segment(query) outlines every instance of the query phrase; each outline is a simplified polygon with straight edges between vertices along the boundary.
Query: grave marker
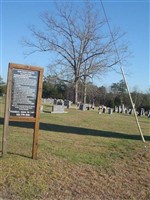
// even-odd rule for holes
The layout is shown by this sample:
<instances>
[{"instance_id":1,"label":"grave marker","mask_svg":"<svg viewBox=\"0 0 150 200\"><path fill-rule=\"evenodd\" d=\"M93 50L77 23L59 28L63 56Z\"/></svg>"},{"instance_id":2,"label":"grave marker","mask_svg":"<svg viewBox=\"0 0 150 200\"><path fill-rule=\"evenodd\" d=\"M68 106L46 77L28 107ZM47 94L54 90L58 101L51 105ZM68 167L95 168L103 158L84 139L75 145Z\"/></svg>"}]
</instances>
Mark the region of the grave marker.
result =
<instances>
[{"instance_id":1,"label":"grave marker","mask_svg":"<svg viewBox=\"0 0 150 200\"><path fill-rule=\"evenodd\" d=\"M71 101L67 100L64 100L64 106L68 107L67 108L68 110L71 106Z\"/></svg>"},{"instance_id":2,"label":"grave marker","mask_svg":"<svg viewBox=\"0 0 150 200\"><path fill-rule=\"evenodd\" d=\"M66 113L64 110L64 105L53 105L52 108L52 112L50 113Z\"/></svg>"},{"instance_id":3,"label":"grave marker","mask_svg":"<svg viewBox=\"0 0 150 200\"><path fill-rule=\"evenodd\" d=\"M41 105L40 110L41 113L43 113L43 105Z\"/></svg>"},{"instance_id":4,"label":"grave marker","mask_svg":"<svg viewBox=\"0 0 150 200\"><path fill-rule=\"evenodd\" d=\"M85 111L87 106L86 104L81 103L79 106L79 110L81 110Z\"/></svg>"},{"instance_id":5,"label":"grave marker","mask_svg":"<svg viewBox=\"0 0 150 200\"><path fill-rule=\"evenodd\" d=\"M112 114L113 112L112 108L108 108L108 114Z\"/></svg>"}]
</instances>

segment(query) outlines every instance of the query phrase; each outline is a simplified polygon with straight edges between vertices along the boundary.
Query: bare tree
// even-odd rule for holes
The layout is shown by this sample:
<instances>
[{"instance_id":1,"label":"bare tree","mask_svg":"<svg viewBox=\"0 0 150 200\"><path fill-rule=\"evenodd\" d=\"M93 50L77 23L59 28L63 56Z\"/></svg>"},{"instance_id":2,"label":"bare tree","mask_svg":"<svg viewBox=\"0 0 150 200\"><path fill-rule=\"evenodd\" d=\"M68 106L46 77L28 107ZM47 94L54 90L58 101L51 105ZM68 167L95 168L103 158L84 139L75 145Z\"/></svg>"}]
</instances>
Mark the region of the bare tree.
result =
<instances>
[{"instance_id":1,"label":"bare tree","mask_svg":"<svg viewBox=\"0 0 150 200\"><path fill-rule=\"evenodd\" d=\"M86 85L87 79L101 74L104 71L110 68L118 63L113 46L112 36L106 34L106 33L103 29L106 23L106 21L100 17L100 13L96 11L95 7L93 3L88 3L84 4L84 7L77 7L73 6L73 3L69 4L70 3L64 4L56 6L57 13L55 13L55 16L50 13L46 12L41 16L41 19L45 25L45 29L41 30L36 29L33 25L29 28L33 35L33 39L29 40L25 39L24 44L30 47L29 54L37 52L45 52L56 53L56 58L54 63L50 64L49 69L56 73L58 78L61 79L74 82L74 102L76 103L78 100L78 84L80 80L83 80L85 87L84 101L86 101ZM113 36L115 41L119 41L121 36L118 30L113 32ZM121 45L119 48L121 52L126 52L126 46Z\"/></svg>"}]
</instances>

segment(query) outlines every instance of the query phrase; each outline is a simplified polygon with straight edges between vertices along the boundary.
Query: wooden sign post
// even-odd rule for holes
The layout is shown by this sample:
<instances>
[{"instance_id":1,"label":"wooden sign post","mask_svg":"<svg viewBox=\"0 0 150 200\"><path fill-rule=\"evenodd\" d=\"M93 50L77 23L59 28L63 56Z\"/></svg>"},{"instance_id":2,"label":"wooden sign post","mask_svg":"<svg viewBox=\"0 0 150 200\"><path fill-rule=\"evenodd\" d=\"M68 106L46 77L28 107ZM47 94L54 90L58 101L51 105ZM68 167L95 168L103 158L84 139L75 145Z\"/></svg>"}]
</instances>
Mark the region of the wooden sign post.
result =
<instances>
[{"instance_id":1,"label":"wooden sign post","mask_svg":"<svg viewBox=\"0 0 150 200\"><path fill-rule=\"evenodd\" d=\"M38 134L39 126L40 112L41 98L42 90L43 68L36 67L11 63L9 63L8 73L7 84L7 91L6 96L5 111L4 126L3 133L2 150L2 154L4 157L7 153L7 147L8 131L9 121L28 122L34 122L33 144L32 149L32 157L33 159L37 159L37 154Z\"/></svg>"}]
</instances>

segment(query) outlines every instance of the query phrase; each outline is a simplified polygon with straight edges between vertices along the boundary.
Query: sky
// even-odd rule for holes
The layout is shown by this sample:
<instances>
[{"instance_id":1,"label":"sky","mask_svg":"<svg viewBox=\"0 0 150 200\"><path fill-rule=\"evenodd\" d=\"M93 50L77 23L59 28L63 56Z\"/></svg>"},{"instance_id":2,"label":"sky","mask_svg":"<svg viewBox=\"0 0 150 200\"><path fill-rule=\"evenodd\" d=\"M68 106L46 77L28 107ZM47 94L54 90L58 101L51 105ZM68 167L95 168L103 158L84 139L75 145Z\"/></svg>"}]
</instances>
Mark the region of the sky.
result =
<instances>
[{"instance_id":1,"label":"sky","mask_svg":"<svg viewBox=\"0 0 150 200\"><path fill-rule=\"evenodd\" d=\"M46 0L41 1L37 0L1 0L0 7L0 74L5 82L7 81L8 64L10 63L25 64L43 67L45 72L44 71L46 77L47 73L47 67L50 62L55 59L52 55L48 54L38 54L36 53L29 56L25 56L24 52L28 49L21 45L22 37L31 38L28 26L33 25L39 28L42 27L42 23L40 21L40 16L44 11L48 11L55 14L54 11L54 1ZM149 0L126 0L128 1L122 0L103 0L103 5L105 9L106 14L109 20L110 27L112 28L115 26L120 27L122 31L126 32L124 40L128 41L129 50L131 51L133 55L127 59L127 65L123 66L126 77L130 91L132 91L135 89L142 92L147 92L150 85L149 54L150 43L149 38L149 17L150 19L149 10L150 6L149 4ZM99 86L109 87L112 83L116 83L123 79L121 73L117 73L114 70L103 75L100 80L96 80L96 84ZM100 1L91 1L97 3L97 8L102 9ZM77 1L73 0L79 7L83 1L79 0ZM120 72L120 67L116 70Z\"/></svg>"}]
</instances>

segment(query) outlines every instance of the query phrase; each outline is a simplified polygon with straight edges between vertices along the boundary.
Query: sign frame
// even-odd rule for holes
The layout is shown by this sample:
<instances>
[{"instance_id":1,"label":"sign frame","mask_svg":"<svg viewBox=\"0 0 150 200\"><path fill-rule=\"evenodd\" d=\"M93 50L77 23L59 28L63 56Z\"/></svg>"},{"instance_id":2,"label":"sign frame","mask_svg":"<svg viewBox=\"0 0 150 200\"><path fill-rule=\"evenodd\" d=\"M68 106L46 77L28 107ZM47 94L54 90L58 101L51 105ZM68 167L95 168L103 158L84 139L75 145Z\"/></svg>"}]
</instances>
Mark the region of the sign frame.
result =
<instances>
[{"instance_id":1,"label":"sign frame","mask_svg":"<svg viewBox=\"0 0 150 200\"><path fill-rule=\"evenodd\" d=\"M5 104L5 108L4 125L3 130L2 149L2 156L4 156L7 154L7 150L8 142L7 143L8 137L8 131L9 121L26 122L33 122L34 124L33 140L32 151L32 157L33 159L37 159L37 154L38 136L39 127L40 115L41 98L42 94L42 84L44 68L26 65L11 63L9 63L8 71L7 84L7 88ZM12 93L12 73L13 69L20 70L25 70L33 72L38 72L37 91L36 95L35 110L35 116L10 116L11 97Z\"/></svg>"}]
</instances>

